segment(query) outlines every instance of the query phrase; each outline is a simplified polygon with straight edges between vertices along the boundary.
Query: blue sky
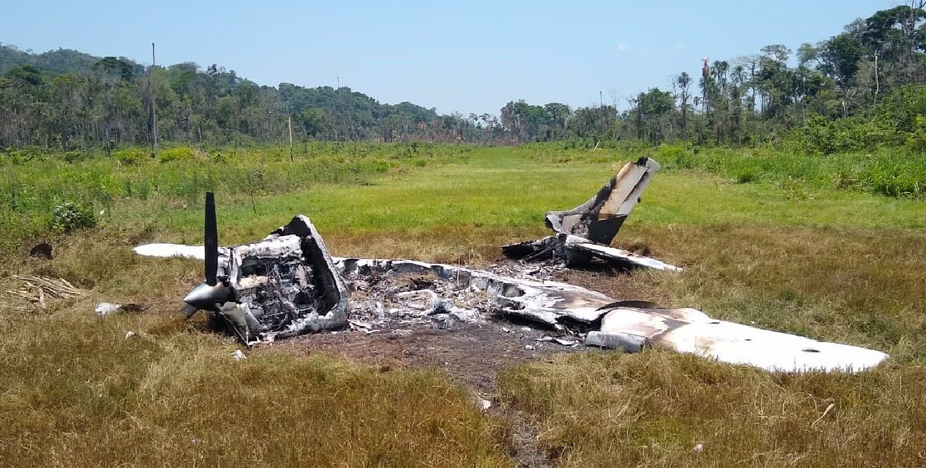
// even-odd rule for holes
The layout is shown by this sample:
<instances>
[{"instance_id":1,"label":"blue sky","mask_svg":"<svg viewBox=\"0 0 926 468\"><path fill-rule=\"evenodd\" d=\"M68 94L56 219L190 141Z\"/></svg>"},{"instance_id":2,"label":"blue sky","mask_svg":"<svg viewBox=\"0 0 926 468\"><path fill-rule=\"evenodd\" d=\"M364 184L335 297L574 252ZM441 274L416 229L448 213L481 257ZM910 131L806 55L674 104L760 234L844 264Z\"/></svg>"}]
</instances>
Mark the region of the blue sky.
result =
<instances>
[{"instance_id":1,"label":"blue sky","mask_svg":"<svg viewBox=\"0 0 926 468\"><path fill-rule=\"evenodd\" d=\"M598 105L599 99L626 109L626 99L653 86L669 90L671 77L685 70L697 77L703 56L730 61L742 55L757 54L765 44L783 44L795 51L802 42L816 43L840 32L850 21L902 3L889 0L665 1L504 0L438 1L233 1L162 0L148 2L85 0L8 2L0 14L0 43L38 52L67 47L100 56L123 56L149 64L151 42L156 42L159 65L191 61L203 67L216 63L258 83L275 86L284 81L307 87L342 84L385 103L412 102L442 113L497 113L507 101L523 99L535 105L561 101L572 106Z\"/></svg>"}]
</instances>

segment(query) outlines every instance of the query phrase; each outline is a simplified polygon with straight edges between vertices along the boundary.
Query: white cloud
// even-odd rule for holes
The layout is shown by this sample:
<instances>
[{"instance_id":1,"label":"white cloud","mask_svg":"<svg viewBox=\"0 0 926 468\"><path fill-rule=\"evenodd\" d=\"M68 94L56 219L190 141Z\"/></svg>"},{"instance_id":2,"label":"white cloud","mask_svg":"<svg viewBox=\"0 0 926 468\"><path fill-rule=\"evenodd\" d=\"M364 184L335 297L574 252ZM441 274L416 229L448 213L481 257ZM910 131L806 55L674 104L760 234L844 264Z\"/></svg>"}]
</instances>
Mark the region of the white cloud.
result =
<instances>
[{"instance_id":1,"label":"white cloud","mask_svg":"<svg viewBox=\"0 0 926 468\"><path fill-rule=\"evenodd\" d=\"M621 52L626 51L627 51L631 48L630 47L627 43L623 42L619 42L617 45L617 50Z\"/></svg>"}]
</instances>

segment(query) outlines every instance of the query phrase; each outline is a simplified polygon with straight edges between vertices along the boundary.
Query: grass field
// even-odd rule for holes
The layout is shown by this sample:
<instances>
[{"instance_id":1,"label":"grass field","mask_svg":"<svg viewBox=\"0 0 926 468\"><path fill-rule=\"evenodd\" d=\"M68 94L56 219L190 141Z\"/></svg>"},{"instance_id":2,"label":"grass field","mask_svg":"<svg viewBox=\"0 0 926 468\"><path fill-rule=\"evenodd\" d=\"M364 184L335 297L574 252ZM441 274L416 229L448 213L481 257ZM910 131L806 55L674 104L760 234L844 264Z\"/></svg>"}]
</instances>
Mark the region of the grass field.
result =
<instances>
[{"instance_id":1,"label":"grass field","mask_svg":"<svg viewBox=\"0 0 926 468\"><path fill-rule=\"evenodd\" d=\"M585 200L624 162L641 154L558 150L550 147L494 148L394 145L351 145L337 149L319 146L293 163L283 151L199 152L190 160L122 162L100 158L70 163L51 157L27 161L2 160L0 278L0 466L518 466L511 456L515 423L502 412L482 413L469 390L455 385L439 370L369 366L325 355L291 355L258 348L240 363L228 357L238 344L177 316L180 297L203 279L197 261L138 259L129 248L143 242L200 243L203 190L216 189L222 245L256 240L300 212L310 216L335 255L394 257L483 265L500 260L499 244L546 235L541 219L545 210L570 208ZM536 445L553 466L924 466L926 461L926 219L921 176L896 154L827 156L826 162L801 162L790 154L651 150L664 165L614 243L647 246L655 257L686 267L682 274L638 272L596 279L603 292L625 299L651 300L667 306L696 307L716 317L886 351L892 358L878 370L858 375L829 374L781 375L663 352L571 354L508 369L499 375L494 401L536 432ZM13 274L64 278L85 291L79 299L49 299L43 309L7 292L20 287ZM57 205L67 201L92 206L97 226L68 233L45 233ZM100 301L141 303L147 311L97 319L92 308ZM909 189L891 192L864 178L869 167L877 167ZM55 246L55 260L30 259L28 249L41 240ZM794 167L809 167L806 179Z\"/></svg>"}]
</instances>

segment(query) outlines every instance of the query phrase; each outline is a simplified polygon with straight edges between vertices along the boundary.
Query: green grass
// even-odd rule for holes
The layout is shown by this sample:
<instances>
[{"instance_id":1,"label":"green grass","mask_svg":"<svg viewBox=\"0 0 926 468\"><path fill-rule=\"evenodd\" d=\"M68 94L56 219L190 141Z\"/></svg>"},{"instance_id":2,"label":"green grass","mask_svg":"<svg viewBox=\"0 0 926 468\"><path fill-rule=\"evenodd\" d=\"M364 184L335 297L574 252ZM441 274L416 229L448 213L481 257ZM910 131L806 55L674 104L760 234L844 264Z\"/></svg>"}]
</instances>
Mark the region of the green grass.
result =
<instances>
[{"instance_id":1,"label":"green grass","mask_svg":"<svg viewBox=\"0 0 926 468\"><path fill-rule=\"evenodd\" d=\"M691 169L709 172L736 183L748 183L761 182L775 184L792 198L804 198L808 189L825 190L834 189L866 192L893 197L922 199L926 194L926 153L900 148L885 148L872 152L843 153L826 155L810 155L800 152L784 151L771 148L689 148L679 145L663 145L658 148L640 150L635 154L655 157L668 170ZM525 157L544 162L604 162L610 153L606 151L590 151L567 148L557 144L542 144L517 150Z\"/></svg>"},{"instance_id":2,"label":"green grass","mask_svg":"<svg viewBox=\"0 0 926 468\"><path fill-rule=\"evenodd\" d=\"M9 234L0 243L0 251L14 248L13 241L40 235L51 222L55 207L65 203L92 204L104 219L123 215L120 208L127 207L148 218L153 208L160 217L172 208L199 207L204 191L217 191L232 200L254 204L260 196L307 191L318 185L343 184L363 185L371 177L385 172L465 160L473 148L467 147L424 145L375 145L357 143L344 146L316 144L308 155L301 155L293 162L282 151L265 149L194 151L186 147L192 157L161 159L146 158L127 163L117 155L110 159L102 155L74 162L59 155L48 155L27 161L0 157L0 230Z\"/></svg>"},{"instance_id":3,"label":"green grass","mask_svg":"<svg viewBox=\"0 0 926 468\"><path fill-rule=\"evenodd\" d=\"M515 466L509 455L512 427L477 410L471 394L434 370L371 367L321 355L294 356L259 347L244 363L228 358L237 344L176 316L178 299L203 278L197 261L138 259L129 247L146 242L201 243L202 190L216 189L221 244L256 241L297 213L309 214L335 255L399 257L483 265L500 259L498 244L544 236L543 212L574 207L596 191L624 162L640 155L609 151L554 150L549 147L475 148L450 146L350 145L315 149L315 157L290 163L287 151L265 149L222 155L198 153L194 160L120 162L101 158L68 161L55 157L3 162L2 187L0 303L0 466ZM789 174L795 157L767 152L742 163L737 152L679 153L664 149L654 155L664 165L617 238L616 245L644 244L657 257L686 267L682 274L640 272L615 276L601 288L615 298L651 300L670 306L693 306L720 318L888 351L893 358L876 371L858 375L825 374L779 375L663 352L564 356L507 370L499 378L496 399L538 427L540 447L556 466L923 466L926 449L926 303L921 286L926 283L926 205L918 195L886 194L862 184L828 183L841 163L805 162L812 170ZM11 274L36 274L64 278L88 291L82 299L54 300L43 310L5 292L18 287ZM55 205L65 200L93 202L98 226L65 234L44 233ZM146 304L147 312L96 319L92 307L101 300ZM40 239L53 243L56 257L52 262L28 258L28 248ZM886 154L871 157L895 171L908 167ZM865 155L832 155L832 161L864 160ZM736 177L744 166L755 169L755 175ZM593 278L593 273L571 273L576 278Z\"/></svg>"}]
</instances>

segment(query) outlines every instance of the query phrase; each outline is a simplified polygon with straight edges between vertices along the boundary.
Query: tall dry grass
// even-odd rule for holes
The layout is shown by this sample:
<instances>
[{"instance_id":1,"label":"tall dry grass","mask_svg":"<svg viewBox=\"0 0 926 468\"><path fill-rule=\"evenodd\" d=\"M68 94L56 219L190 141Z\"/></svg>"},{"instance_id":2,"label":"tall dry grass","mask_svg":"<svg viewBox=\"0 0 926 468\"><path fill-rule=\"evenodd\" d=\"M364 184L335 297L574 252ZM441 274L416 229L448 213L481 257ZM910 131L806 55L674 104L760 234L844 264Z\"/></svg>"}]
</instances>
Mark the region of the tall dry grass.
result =
<instances>
[{"instance_id":1,"label":"tall dry grass","mask_svg":"<svg viewBox=\"0 0 926 468\"><path fill-rule=\"evenodd\" d=\"M540 431L539 445L561 466L922 466L926 461L926 341L926 307L922 287L926 282L926 235L918 231L722 225L675 228L648 226L627 231L646 240L653 251L688 267L680 276L635 272L632 282L645 284L646 296L627 299L659 299L666 305L696 307L718 317L820 339L872 347L891 353L891 359L875 371L852 375L839 373L779 374L709 362L700 358L655 351L634 355L615 354L570 356L509 370L500 376L499 391L502 401L534 417ZM637 291L614 287L631 296Z\"/></svg>"},{"instance_id":2,"label":"tall dry grass","mask_svg":"<svg viewBox=\"0 0 926 468\"><path fill-rule=\"evenodd\" d=\"M229 357L236 343L213 335L167 311L150 310L144 313L98 318L91 313L96 297L91 296L74 301L58 303L44 311L3 311L0 329L0 368L3 372L0 394L0 466L274 466L465 466L508 467L505 426L483 414L475 404L473 395L435 371L377 369L322 355L295 358L263 349L238 362Z\"/></svg>"},{"instance_id":3,"label":"tall dry grass","mask_svg":"<svg viewBox=\"0 0 926 468\"><path fill-rule=\"evenodd\" d=\"M638 355L602 354L564 356L549 362L526 365L501 374L499 387L502 400L534 417L540 431L538 443L559 467L660 466L829 466L836 467L897 466L918 467L926 463L923 439L926 431L926 398L921 390L926 380L926 371L920 366L896 366L858 375L816 373L800 375L774 374L755 369L713 363L697 357L649 350Z\"/></svg>"}]
</instances>

